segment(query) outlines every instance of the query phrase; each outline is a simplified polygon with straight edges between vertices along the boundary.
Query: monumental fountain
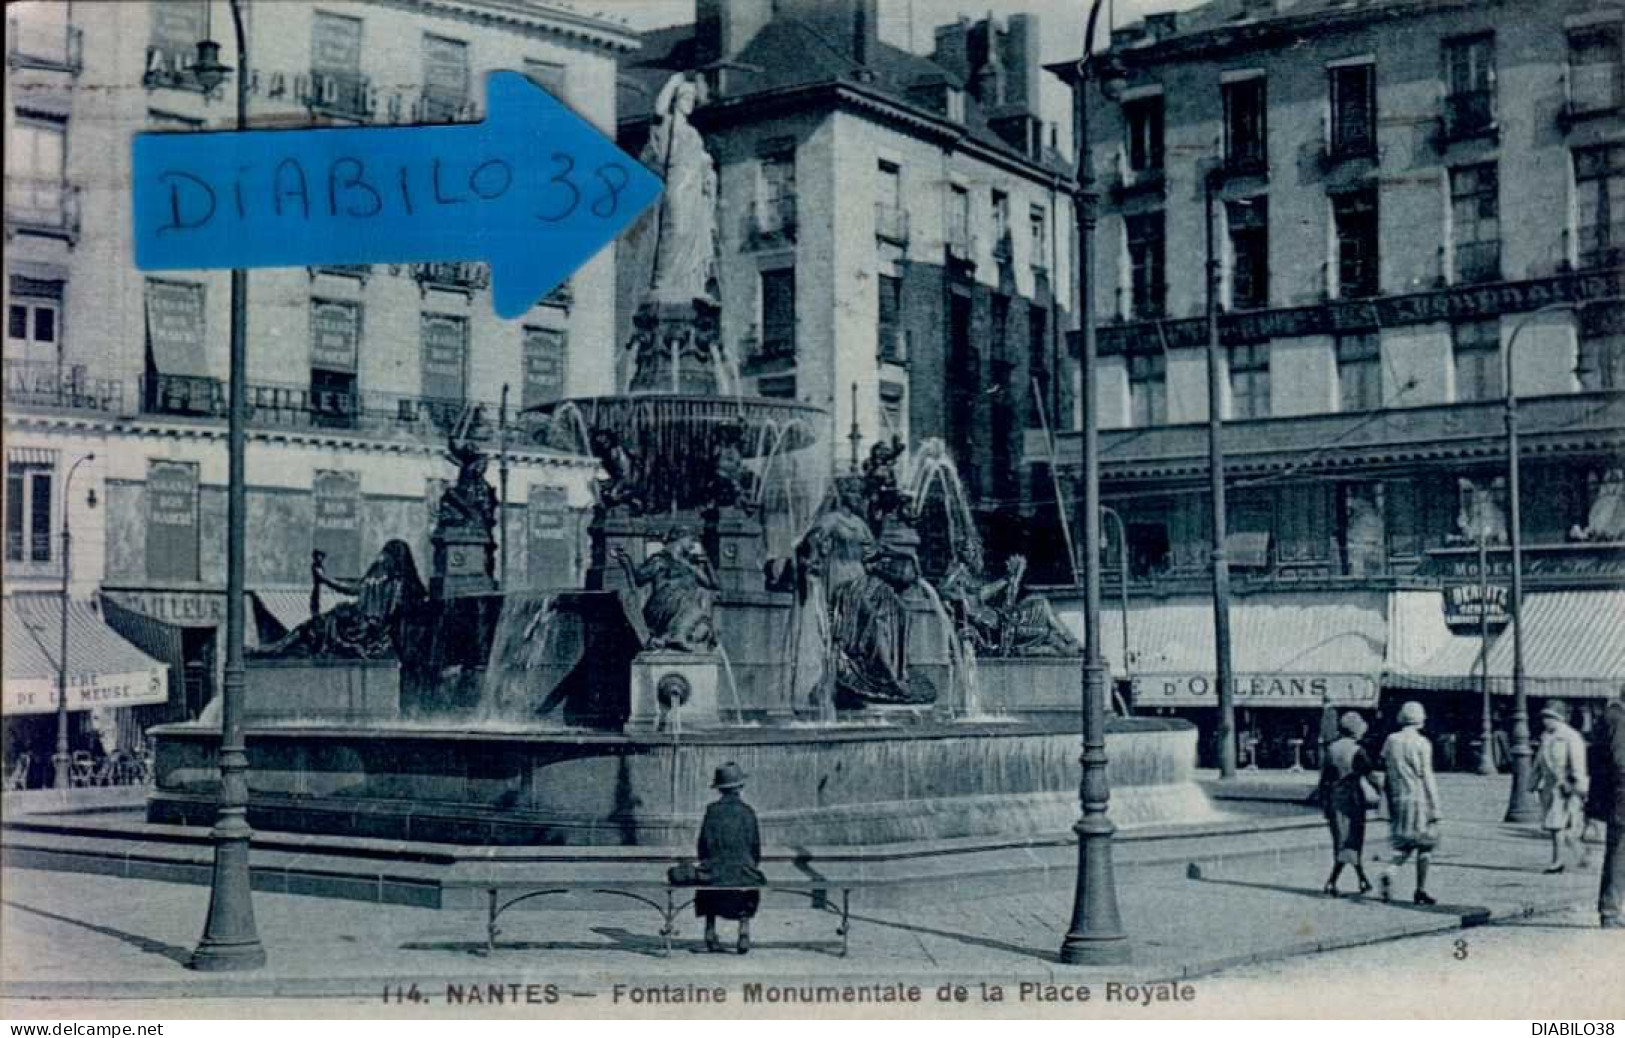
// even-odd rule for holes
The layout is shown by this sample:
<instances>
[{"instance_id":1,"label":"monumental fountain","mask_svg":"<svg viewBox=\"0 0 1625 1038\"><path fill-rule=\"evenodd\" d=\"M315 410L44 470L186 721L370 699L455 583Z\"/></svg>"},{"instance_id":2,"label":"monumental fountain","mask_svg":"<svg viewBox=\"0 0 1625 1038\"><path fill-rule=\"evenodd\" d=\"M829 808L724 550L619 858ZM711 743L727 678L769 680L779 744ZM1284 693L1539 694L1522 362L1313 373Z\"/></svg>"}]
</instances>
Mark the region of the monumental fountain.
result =
<instances>
[{"instance_id":1,"label":"monumental fountain","mask_svg":"<svg viewBox=\"0 0 1625 1038\"><path fill-rule=\"evenodd\" d=\"M462 844L690 845L717 765L734 760L747 771L767 842L783 845L877 845L969 837L1022 839L1065 832L1077 815L1081 649L1042 597L1026 593L1020 556L987 580L969 509L941 444L879 443L830 484L826 413L808 404L740 396L720 336L716 295L715 168L689 120L694 86L678 77L662 93L645 163L666 173L666 193L626 247L631 274L648 287L633 321L626 393L568 401L532 414L536 439L554 448L589 452L599 463L589 565L581 588L499 589L493 575L495 503L473 421L459 423L447 447L458 474L437 510L428 585L404 543L391 541L356 584L313 575L329 588L354 597L250 657L247 676L250 821L257 828ZM1195 729L1183 722L1115 718L1108 729L1113 816L1121 826L1212 821L1213 813L1193 779ZM213 821L218 727L205 720L153 729L156 775L148 820L198 825ZM936 584L922 576L920 524L938 522L956 557Z\"/></svg>"}]
</instances>

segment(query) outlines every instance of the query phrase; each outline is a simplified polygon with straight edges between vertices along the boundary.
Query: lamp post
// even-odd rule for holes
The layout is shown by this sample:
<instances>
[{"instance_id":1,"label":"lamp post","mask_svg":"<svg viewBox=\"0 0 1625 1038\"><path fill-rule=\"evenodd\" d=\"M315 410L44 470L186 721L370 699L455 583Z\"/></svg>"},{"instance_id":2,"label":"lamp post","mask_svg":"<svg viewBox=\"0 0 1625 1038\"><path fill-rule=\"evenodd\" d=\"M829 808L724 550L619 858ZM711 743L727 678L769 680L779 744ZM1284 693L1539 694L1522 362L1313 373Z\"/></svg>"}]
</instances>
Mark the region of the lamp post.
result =
<instances>
[{"instance_id":1,"label":"lamp post","mask_svg":"<svg viewBox=\"0 0 1625 1038\"><path fill-rule=\"evenodd\" d=\"M1479 655L1481 707L1481 750L1478 762L1478 774L1488 776L1495 774L1492 701L1488 669L1489 643L1488 588L1488 540L1486 531L1481 527L1478 531L1477 542L1478 554L1480 651Z\"/></svg>"},{"instance_id":2,"label":"lamp post","mask_svg":"<svg viewBox=\"0 0 1625 1038\"><path fill-rule=\"evenodd\" d=\"M1120 919L1112 863L1112 838L1115 828L1108 815L1109 787L1105 746L1104 667L1100 642L1100 557L1101 519L1099 495L1100 470L1093 293L1094 234L1097 201L1088 134L1089 87L1095 71L1092 50L1095 29L1104 0L1094 0L1089 10L1075 87L1075 137L1077 178L1075 210L1078 251L1077 293L1083 397L1082 420L1083 491L1082 509L1085 653L1082 669L1082 779L1080 789L1081 817L1073 827L1079 838L1079 860L1071 921L1058 955L1062 963L1095 965L1121 963L1130 959L1130 947ZM1103 92L1109 95L1121 84L1121 74L1109 65L1101 76Z\"/></svg>"},{"instance_id":3,"label":"lamp post","mask_svg":"<svg viewBox=\"0 0 1625 1038\"><path fill-rule=\"evenodd\" d=\"M73 477L81 464L95 459L95 453L89 453L77 459L68 470L63 489L61 610L58 667L57 717L55 751L52 758L54 788L60 790L69 789L71 776L71 756L69 747L67 693L68 678L69 616L71 565L70 501ZM95 492L92 488L87 499L88 506L94 507L96 503Z\"/></svg>"},{"instance_id":4,"label":"lamp post","mask_svg":"<svg viewBox=\"0 0 1625 1038\"><path fill-rule=\"evenodd\" d=\"M1222 363L1218 313L1219 262L1214 241L1215 208L1214 197L1218 181L1217 171L1210 171L1204 179L1205 273L1205 314L1207 338L1208 430L1212 539L1211 553L1215 643L1215 683L1219 713L1216 736L1220 779L1233 779L1236 774L1235 710L1229 600L1229 573L1226 552L1226 509L1224 465L1222 446Z\"/></svg>"},{"instance_id":5,"label":"lamp post","mask_svg":"<svg viewBox=\"0 0 1625 1038\"><path fill-rule=\"evenodd\" d=\"M200 971L245 970L263 966L267 957L257 934L252 903L249 853L252 831L247 822L247 759L243 725L246 538L246 348L248 287L246 270L231 270L230 372L228 426L227 568L226 647L222 694L218 813L211 835L215 847L211 892L205 931L187 966ZM247 127L248 56L241 0L229 0L239 64L237 69L235 127L239 132ZM231 70L219 62L219 44L207 39L199 42L193 72L204 89L212 92Z\"/></svg>"}]
</instances>

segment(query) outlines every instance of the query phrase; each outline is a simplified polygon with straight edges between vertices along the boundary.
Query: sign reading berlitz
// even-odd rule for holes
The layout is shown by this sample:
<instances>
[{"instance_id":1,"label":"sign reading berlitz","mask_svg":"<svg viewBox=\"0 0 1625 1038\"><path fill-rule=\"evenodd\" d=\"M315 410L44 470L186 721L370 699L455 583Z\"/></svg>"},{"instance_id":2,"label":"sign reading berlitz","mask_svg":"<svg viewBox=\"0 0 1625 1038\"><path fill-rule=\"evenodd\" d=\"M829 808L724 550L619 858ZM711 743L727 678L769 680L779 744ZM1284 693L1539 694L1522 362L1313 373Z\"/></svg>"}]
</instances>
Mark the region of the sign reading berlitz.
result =
<instances>
[{"instance_id":1,"label":"sign reading berlitz","mask_svg":"<svg viewBox=\"0 0 1625 1038\"><path fill-rule=\"evenodd\" d=\"M1236 705L1250 707L1316 707L1325 705L1375 707L1379 694L1378 680L1373 676L1341 674L1235 674ZM1135 706L1195 707L1217 706L1217 686L1212 674L1143 674L1134 676L1132 683Z\"/></svg>"},{"instance_id":2,"label":"sign reading berlitz","mask_svg":"<svg viewBox=\"0 0 1625 1038\"><path fill-rule=\"evenodd\" d=\"M1446 590L1444 600L1446 624L1451 627L1466 626L1476 627L1483 621L1494 627L1503 626L1509 622L1508 590L1505 586L1468 584L1451 587Z\"/></svg>"}]
</instances>

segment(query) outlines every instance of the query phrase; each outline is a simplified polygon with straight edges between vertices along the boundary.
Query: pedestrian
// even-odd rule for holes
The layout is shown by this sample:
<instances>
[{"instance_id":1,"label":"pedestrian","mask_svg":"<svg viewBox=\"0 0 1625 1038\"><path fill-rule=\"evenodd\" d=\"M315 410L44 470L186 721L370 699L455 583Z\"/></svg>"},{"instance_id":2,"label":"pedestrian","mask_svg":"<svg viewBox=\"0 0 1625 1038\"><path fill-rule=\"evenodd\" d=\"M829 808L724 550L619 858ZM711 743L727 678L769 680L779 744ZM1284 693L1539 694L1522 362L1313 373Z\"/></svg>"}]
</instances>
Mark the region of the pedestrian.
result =
<instances>
[{"instance_id":1,"label":"pedestrian","mask_svg":"<svg viewBox=\"0 0 1625 1038\"><path fill-rule=\"evenodd\" d=\"M1381 754L1389 809L1390 841L1397 853L1391 866L1401 866L1416 854L1416 884L1413 900L1417 905L1432 905L1437 902L1425 890L1431 854L1438 844L1441 805L1432 763L1433 746L1421 731L1427 719L1422 704L1408 700L1401 708L1397 718L1401 728L1386 739ZM1384 871L1380 879L1382 900L1392 900L1392 867Z\"/></svg>"},{"instance_id":2,"label":"pedestrian","mask_svg":"<svg viewBox=\"0 0 1625 1038\"><path fill-rule=\"evenodd\" d=\"M1562 873L1571 859L1580 867L1585 867L1585 852L1581 839L1584 829L1584 807L1589 786L1584 739L1568 723L1568 708L1562 700L1555 699L1547 702L1540 713L1544 729L1536 756L1533 778L1534 789L1540 794L1543 811L1542 828L1552 836L1552 861L1544 871L1549 874Z\"/></svg>"},{"instance_id":3,"label":"pedestrian","mask_svg":"<svg viewBox=\"0 0 1625 1038\"><path fill-rule=\"evenodd\" d=\"M1362 855L1364 846L1367 812L1377 792L1370 782L1374 766L1360 741L1367 732L1367 724L1358 713L1349 711L1337 721L1340 736L1325 746L1320 784L1321 804L1331 833L1334 857L1332 869L1323 891L1329 897L1339 897L1338 881L1345 866L1352 865L1358 880L1358 893L1364 895L1372 889L1363 867Z\"/></svg>"},{"instance_id":4,"label":"pedestrian","mask_svg":"<svg viewBox=\"0 0 1625 1038\"><path fill-rule=\"evenodd\" d=\"M708 806L698 839L697 853L706 885L725 888L759 886L766 882L759 868L761 857L759 827L755 812L741 797L746 775L737 763L729 762L716 769L712 786L720 793L718 800ZM744 955L751 949L750 921L759 908L760 894L755 890L729 889L701 889L696 891L695 910L704 920L704 939L708 951L717 952L723 950L717 933L717 917L738 921L737 953Z\"/></svg>"},{"instance_id":5,"label":"pedestrian","mask_svg":"<svg viewBox=\"0 0 1625 1038\"><path fill-rule=\"evenodd\" d=\"M1605 847L1598 903L1601 927L1617 929L1625 928L1621 905L1625 902L1625 687L1617 698L1608 704L1603 721L1600 760L1593 776L1591 814L1605 822Z\"/></svg>"}]
</instances>

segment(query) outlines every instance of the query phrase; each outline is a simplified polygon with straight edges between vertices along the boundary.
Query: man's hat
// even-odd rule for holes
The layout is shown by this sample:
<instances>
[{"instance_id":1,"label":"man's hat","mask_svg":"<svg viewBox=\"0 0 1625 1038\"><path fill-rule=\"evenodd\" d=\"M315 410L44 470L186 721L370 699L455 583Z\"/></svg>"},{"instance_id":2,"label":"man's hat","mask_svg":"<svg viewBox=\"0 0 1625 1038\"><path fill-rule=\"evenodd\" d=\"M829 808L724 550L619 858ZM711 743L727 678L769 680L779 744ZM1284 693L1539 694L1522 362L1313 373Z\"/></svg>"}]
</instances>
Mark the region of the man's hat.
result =
<instances>
[{"instance_id":1,"label":"man's hat","mask_svg":"<svg viewBox=\"0 0 1625 1038\"><path fill-rule=\"evenodd\" d=\"M713 788L720 790L728 790L742 788L745 783L746 776L742 769L737 763L729 762L716 769L712 784Z\"/></svg>"}]
</instances>

